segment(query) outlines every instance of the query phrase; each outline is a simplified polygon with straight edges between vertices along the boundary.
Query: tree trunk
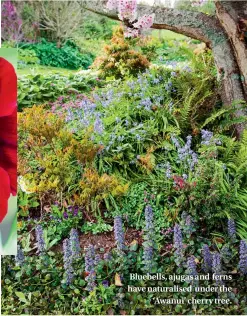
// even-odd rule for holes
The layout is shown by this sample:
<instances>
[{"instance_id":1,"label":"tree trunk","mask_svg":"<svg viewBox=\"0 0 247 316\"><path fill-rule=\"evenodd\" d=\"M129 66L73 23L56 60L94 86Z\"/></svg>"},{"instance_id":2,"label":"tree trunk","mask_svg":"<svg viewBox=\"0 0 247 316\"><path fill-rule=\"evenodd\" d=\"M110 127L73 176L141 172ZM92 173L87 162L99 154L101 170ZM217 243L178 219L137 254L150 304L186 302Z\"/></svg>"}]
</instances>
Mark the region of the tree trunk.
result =
<instances>
[{"instance_id":1,"label":"tree trunk","mask_svg":"<svg viewBox=\"0 0 247 316\"><path fill-rule=\"evenodd\" d=\"M240 26L246 25L247 31L247 24L244 24L243 20L247 22L243 12L247 2L243 1L236 2L215 0L217 11L217 17L210 16L203 13L192 11L185 11L168 8L144 5L139 5L137 11L138 16L155 13L154 23L151 28L158 29L165 29L197 39L206 43L206 45L212 49L217 69L222 82L222 88L221 95L223 103L228 106L232 106L233 101L238 108L235 115L238 117L246 115L246 111L240 109L241 105L239 101L247 100L246 86L247 78L247 55L246 46ZM111 11L106 11L105 6L108 0L82 0L82 6L86 9L99 14L104 15L116 20L119 20L117 12ZM240 137L245 127L244 124L236 124L235 129L236 136ZM239 26L240 19L242 24Z\"/></svg>"},{"instance_id":2,"label":"tree trunk","mask_svg":"<svg viewBox=\"0 0 247 316\"><path fill-rule=\"evenodd\" d=\"M215 0L216 8L216 12L217 16L225 30L229 38L233 48L239 68L241 74L241 78L243 85L245 95L247 95L247 45L246 47L247 39L246 33L247 31L247 1L223 1Z\"/></svg>"}]
</instances>

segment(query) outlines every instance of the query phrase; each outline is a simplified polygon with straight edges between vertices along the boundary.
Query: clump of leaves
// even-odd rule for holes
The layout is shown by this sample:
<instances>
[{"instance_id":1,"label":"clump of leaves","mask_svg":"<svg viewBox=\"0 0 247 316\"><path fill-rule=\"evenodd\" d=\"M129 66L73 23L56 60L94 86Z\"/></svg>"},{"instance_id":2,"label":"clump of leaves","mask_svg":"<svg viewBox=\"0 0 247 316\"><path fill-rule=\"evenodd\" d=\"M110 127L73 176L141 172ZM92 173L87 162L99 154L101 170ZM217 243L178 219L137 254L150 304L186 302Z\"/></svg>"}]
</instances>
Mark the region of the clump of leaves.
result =
<instances>
[{"instance_id":1,"label":"clump of leaves","mask_svg":"<svg viewBox=\"0 0 247 316\"><path fill-rule=\"evenodd\" d=\"M106 45L104 49L105 51L105 56L101 56L96 59L93 65L93 67L100 69L100 74L102 78L110 77L121 78L131 75L136 76L141 72L145 71L149 66L149 62L147 58L141 53L135 50L131 46L131 42L124 38L123 29L119 26L114 33L110 45Z\"/></svg>"},{"instance_id":2,"label":"clump of leaves","mask_svg":"<svg viewBox=\"0 0 247 316\"><path fill-rule=\"evenodd\" d=\"M20 158L26 163L26 168L20 167L19 172L28 186L29 191L40 195L48 194L54 203L59 195L59 200L63 200L71 204L78 200L83 205L93 205L93 201L96 201L98 206L109 193L116 195L120 195L126 191L127 186L123 185L113 176L105 174L100 176L93 167L94 159L103 146L94 144L90 137L90 130L86 131L80 135L73 134L66 126L63 116L58 116L48 111L42 106L33 106L32 108L28 108L19 114L19 137L20 141L19 152Z\"/></svg>"}]
</instances>

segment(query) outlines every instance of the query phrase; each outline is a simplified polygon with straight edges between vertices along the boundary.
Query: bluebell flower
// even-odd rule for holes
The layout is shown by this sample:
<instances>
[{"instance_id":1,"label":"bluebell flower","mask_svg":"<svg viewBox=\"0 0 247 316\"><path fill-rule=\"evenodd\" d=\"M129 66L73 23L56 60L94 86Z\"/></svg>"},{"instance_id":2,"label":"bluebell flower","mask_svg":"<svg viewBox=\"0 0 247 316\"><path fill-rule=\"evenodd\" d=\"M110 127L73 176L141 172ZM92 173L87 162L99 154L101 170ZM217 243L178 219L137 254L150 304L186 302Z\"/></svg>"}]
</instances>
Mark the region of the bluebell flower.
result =
<instances>
[{"instance_id":1,"label":"bluebell flower","mask_svg":"<svg viewBox=\"0 0 247 316\"><path fill-rule=\"evenodd\" d=\"M172 170L171 166L169 162L166 162L165 166L166 170L165 173L167 178L170 179L172 176Z\"/></svg>"},{"instance_id":2,"label":"bluebell flower","mask_svg":"<svg viewBox=\"0 0 247 316\"><path fill-rule=\"evenodd\" d=\"M94 123L94 131L98 134L102 134L104 130L104 128L103 123L101 119L97 117Z\"/></svg>"}]
</instances>

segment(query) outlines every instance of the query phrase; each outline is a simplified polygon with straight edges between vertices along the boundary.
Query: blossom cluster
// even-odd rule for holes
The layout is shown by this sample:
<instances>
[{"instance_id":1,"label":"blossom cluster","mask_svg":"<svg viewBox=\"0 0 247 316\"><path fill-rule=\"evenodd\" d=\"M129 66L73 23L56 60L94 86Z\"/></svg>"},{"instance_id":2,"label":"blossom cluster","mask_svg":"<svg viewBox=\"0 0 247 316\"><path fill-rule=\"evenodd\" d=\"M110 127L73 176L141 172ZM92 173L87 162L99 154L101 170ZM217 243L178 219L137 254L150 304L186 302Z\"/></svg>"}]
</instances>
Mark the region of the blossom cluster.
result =
<instances>
[{"instance_id":1,"label":"blossom cluster","mask_svg":"<svg viewBox=\"0 0 247 316\"><path fill-rule=\"evenodd\" d=\"M137 15L137 0L108 0L106 7L109 10L116 10L118 11L118 15L120 20L126 22L125 32L124 33L125 37L136 37L140 35L141 30L150 28L152 26L154 19L155 14L148 15L144 15L138 18Z\"/></svg>"}]
</instances>

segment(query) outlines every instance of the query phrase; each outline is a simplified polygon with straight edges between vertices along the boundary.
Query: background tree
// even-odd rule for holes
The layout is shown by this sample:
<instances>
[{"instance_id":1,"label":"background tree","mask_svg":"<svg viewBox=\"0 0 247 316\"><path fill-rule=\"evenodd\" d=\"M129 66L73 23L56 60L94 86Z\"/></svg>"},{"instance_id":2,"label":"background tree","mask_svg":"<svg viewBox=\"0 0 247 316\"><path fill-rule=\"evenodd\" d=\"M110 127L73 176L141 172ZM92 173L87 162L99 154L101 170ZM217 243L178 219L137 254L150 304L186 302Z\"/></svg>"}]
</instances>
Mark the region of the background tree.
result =
<instances>
[{"instance_id":1,"label":"background tree","mask_svg":"<svg viewBox=\"0 0 247 316\"><path fill-rule=\"evenodd\" d=\"M212 49L215 62L222 85L221 94L223 103L230 106L234 103L238 104L235 116L239 117L247 114L245 109L244 111L240 100L247 100L247 55L246 42L247 20L247 1L223 1L215 0L216 15L209 15L201 12L169 8L165 8L155 4L151 6L149 5L138 5L136 11L137 16L141 16L155 14L153 22L152 28L157 29L167 29L199 40L203 42ZM82 6L89 10L109 17L119 21L118 11L114 9L110 11L106 9L107 0L83 0ZM235 132L238 137L241 135L245 126L243 123L236 124ZM124 22L130 28L135 28L133 24L137 21L132 21L125 20Z\"/></svg>"},{"instance_id":2,"label":"background tree","mask_svg":"<svg viewBox=\"0 0 247 316\"><path fill-rule=\"evenodd\" d=\"M76 28L80 25L81 21L81 14L82 14L80 5L78 1L39 1L40 9L40 30L46 32L50 35L50 39L57 42L57 46L60 47L63 40L69 38Z\"/></svg>"}]
</instances>

